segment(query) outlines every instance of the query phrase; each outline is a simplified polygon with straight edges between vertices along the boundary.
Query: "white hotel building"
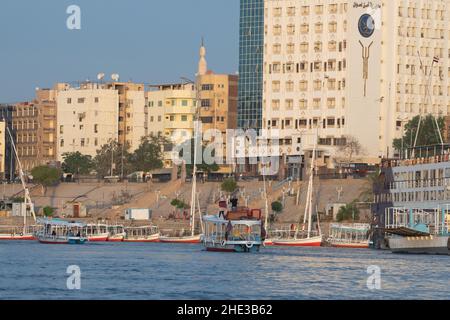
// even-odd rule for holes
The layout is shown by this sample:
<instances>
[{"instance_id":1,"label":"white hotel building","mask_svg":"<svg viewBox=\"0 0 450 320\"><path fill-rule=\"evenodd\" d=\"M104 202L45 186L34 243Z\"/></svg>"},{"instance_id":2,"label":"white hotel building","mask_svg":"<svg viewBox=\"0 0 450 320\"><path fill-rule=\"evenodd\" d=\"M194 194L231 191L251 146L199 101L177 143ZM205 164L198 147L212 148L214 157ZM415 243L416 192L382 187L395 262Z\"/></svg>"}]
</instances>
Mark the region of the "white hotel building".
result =
<instances>
[{"instance_id":1,"label":"white hotel building","mask_svg":"<svg viewBox=\"0 0 450 320\"><path fill-rule=\"evenodd\" d=\"M263 129L278 129L281 133L282 153L290 157L299 156L312 149L318 131L320 154L329 167L333 167L333 158L338 158L337 146L345 143L345 137L352 136L358 139L364 150L360 160L372 164L382 157L392 157L396 152L392 147L393 139L401 137L405 123L420 112L446 116L450 111L449 85L450 0L390 0L386 1L294 0L265 0L263 119ZM431 70L432 76L429 89L431 98L425 100L428 75ZM439 57L439 61L433 64L434 57Z\"/></svg>"}]
</instances>

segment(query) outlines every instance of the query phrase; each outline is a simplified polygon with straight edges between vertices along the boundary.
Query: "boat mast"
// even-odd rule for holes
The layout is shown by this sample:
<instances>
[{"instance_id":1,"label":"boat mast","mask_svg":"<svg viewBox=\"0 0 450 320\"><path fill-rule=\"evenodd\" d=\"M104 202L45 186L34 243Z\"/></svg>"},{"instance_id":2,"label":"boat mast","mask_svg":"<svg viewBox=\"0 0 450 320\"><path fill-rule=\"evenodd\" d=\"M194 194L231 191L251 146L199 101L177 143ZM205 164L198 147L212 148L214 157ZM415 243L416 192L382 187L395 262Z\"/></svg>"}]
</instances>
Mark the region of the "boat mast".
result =
<instances>
[{"instance_id":1,"label":"boat mast","mask_svg":"<svg viewBox=\"0 0 450 320\"><path fill-rule=\"evenodd\" d=\"M315 141L314 146L312 160L311 166L310 185L309 209L308 222L308 238L312 237L311 236L312 226L312 201L313 183L315 171L315 168L316 154L318 139L318 126L317 128L317 132Z\"/></svg>"},{"instance_id":2,"label":"boat mast","mask_svg":"<svg viewBox=\"0 0 450 320\"><path fill-rule=\"evenodd\" d=\"M268 201L266 183L266 164L263 164L263 186L264 190L265 206L265 223L264 225L266 229L267 232L269 229L268 225L269 221L268 219L269 213Z\"/></svg>"},{"instance_id":3,"label":"boat mast","mask_svg":"<svg viewBox=\"0 0 450 320\"><path fill-rule=\"evenodd\" d=\"M24 214L24 225L23 230L25 235L26 227L26 222L27 210L29 204L30 211L32 215L35 222L36 222L36 217L33 205L31 199L29 190L26 184L22 167L18 154L11 132L8 126L6 126L6 129L10 138L11 142L17 162L18 166L19 175L24 192L25 213Z\"/></svg>"},{"instance_id":4,"label":"boat mast","mask_svg":"<svg viewBox=\"0 0 450 320\"><path fill-rule=\"evenodd\" d=\"M195 234L195 222L196 200L197 168L196 169L198 153L197 152L198 141L199 125L199 115L200 93L200 76L198 73L195 86L196 88L196 101L194 119L194 153L192 179L191 203L190 213L191 219L191 235L194 236Z\"/></svg>"}]
</instances>

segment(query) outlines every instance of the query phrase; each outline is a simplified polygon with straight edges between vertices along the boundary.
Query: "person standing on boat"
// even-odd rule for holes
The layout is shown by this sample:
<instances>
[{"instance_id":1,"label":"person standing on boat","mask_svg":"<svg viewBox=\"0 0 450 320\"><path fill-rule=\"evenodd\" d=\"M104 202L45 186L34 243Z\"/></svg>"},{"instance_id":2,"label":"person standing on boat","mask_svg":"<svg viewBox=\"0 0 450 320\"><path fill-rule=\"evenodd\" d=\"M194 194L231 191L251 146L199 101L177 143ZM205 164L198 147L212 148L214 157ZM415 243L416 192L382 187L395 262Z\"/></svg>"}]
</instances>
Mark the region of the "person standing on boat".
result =
<instances>
[{"instance_id":1,"label":"person standing on boat","mask_svg":"<svg viewBox=\"0 0 450 320\"><path fill-rule=\"evenodd\" d=\"M232 221L229 221L226 229L225 236L225 240L228 241L229 235L230 234L231 234L233 230L233 226L231 222Z\"/></svg>"},{"instance_id":2,"label":"person standing on boat","mask_svg":"<svg viewBox=\"0 0 450 320\"><path fill-rule=\"evenodd\" d=\"M232 210L233 212L237 211L238 204L238 200L236 196L233 196L231 200L230 201L230 202L232 206Z\"/></svg>"}]
</instances>

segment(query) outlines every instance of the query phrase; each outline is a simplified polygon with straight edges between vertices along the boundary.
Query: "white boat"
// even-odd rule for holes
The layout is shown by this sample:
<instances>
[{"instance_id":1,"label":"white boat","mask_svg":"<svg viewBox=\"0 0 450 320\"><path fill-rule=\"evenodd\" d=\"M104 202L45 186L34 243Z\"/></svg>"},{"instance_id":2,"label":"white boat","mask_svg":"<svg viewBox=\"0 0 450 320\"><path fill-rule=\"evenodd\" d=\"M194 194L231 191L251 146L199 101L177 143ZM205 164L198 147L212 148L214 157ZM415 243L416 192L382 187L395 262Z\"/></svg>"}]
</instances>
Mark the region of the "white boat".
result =
<instances>
[{"instance_id":1,"label":"white boat","mask_svg":"<svg viewBox=\"0 0 450 320\"><path fill-rule=\"evenodd\" d=\"M203 243L207 251L218 252L258 252L263 243L262 236L262 227L261 216L253 218L244 217L241 219L227 219L222 216L215 215L213 216L205 216L203 219L205 226L205 234L203 238Z\"/></svg>"},{"instance_id":2,"label":"white boat","mask_svg":"<svg viewBox=\"0 0 450 320\"><path fill-rule=\"evenodd\" d=\"M109 235L108 226L103 224L88 224L83 228L83 233L90 242L104 242L108 240Z\"/></svg>"},{"instance_id":3,"label":"white boat","mask_svg":"<svg viewBox=\"0 0 450 320\"><path fill-rule=\"evenodd\" d=\"M329 237L327 241L332 247L343 248L366 249L370 247L370 224L330 224L330 233Z\"/></svg>"},{"instance_id":4,"label":"white boat","mask_svg":"<svg viewBox=\"0 0 450 320\"><path fill-rule=\"evenodd\" d=\"M109 233L107 241L110 242L123 242L125 237L126 237L126 234L124 226L120 225L115 225L117 226L108 226L108 233Z\"/></svg>"},{"instance_id":5,"label":"white boat","mask_svg":"<svg viewBox=\"0 0 450 320\"><path fill-rule=\"evenodd\" d=\"M47 219L38 221L43 227L36 235L39 242L43 244L84 244L88 239L84 237L82 233L85 225L81 223L63 221L58 219L48 220Z\"/></svg>"},{"instance_id":6,"label":"white boat","mask_svg":"<svg viewBox=\"0 0 450 320\"><path fill-rule=\"evenodd\" d=\"M160 233L158 227L156 226L150 225L152 226L134 227L126 227L125 230L125 236L123 240L125 242L159 242L160 238Z\"/></svg>"},{"instance_id":7,"label":"white boat","mask_svg":"<svg viewBox=\"0 0 450 320\"><path fill-rule=\"evenodd\" d=\"M9 231L0 233L0 241L3 240L15 241L18 240L35 240L34 231L32 227L27 226L27 216L31 215L36 223L36 217L33 204L31 198L30 193L25 180L22 166L18 154L14 140L8 126L6 126L6 129L10 138L11 144L13 148L14 154L17 161L18 171L24 194L24 202L26 210L23 214L23 225L20 231L18 228L12 226L5 228Z\"/></svg>"},{"instance_id":8,"label":"white boat","mask_svg":"<svg viewBox=\"0 0 450 320\"><path fill-rule=\"evenodd\" d=\"M290 232L286 234L278 239L271 239L274 246L299 247L320 247L323 242L323 237L321 232L319 218L317 213L317 220L318 231L312 231L313 205L314 179L318 133L317 135L312 154L311 166L309 180L303 223L303 227L301 229L301 222L296 226L294 232ZM307 230L305 231L306 222L308 222Z\"/></svg>"}]
</instances>

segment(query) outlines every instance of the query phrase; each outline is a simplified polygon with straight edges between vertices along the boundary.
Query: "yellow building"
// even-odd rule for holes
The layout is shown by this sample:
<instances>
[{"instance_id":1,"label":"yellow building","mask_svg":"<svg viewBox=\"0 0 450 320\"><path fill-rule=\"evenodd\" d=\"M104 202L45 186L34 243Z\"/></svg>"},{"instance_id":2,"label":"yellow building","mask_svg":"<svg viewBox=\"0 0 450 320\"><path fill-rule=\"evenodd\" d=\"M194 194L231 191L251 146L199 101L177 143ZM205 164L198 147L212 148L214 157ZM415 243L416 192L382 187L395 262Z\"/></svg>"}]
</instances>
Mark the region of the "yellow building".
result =
<instances>
[{"instance_id":1,"label":"yellow building","mask_svg":"<svg viewBox=\"0 0 450 320\"><path fill-rule=\"evenodd\" d=\"M153 136L163 136L174 145L178 145L192 138L193 137L196 94L195 87L191 84L170 84L168 85L162 85L150 86L151 91L146 92L146 102L147 106L146 119L148 126L148 135ZM166 167L172 166L171 148L166 149L164 162Z\"/></svg>"}]
</instances>

